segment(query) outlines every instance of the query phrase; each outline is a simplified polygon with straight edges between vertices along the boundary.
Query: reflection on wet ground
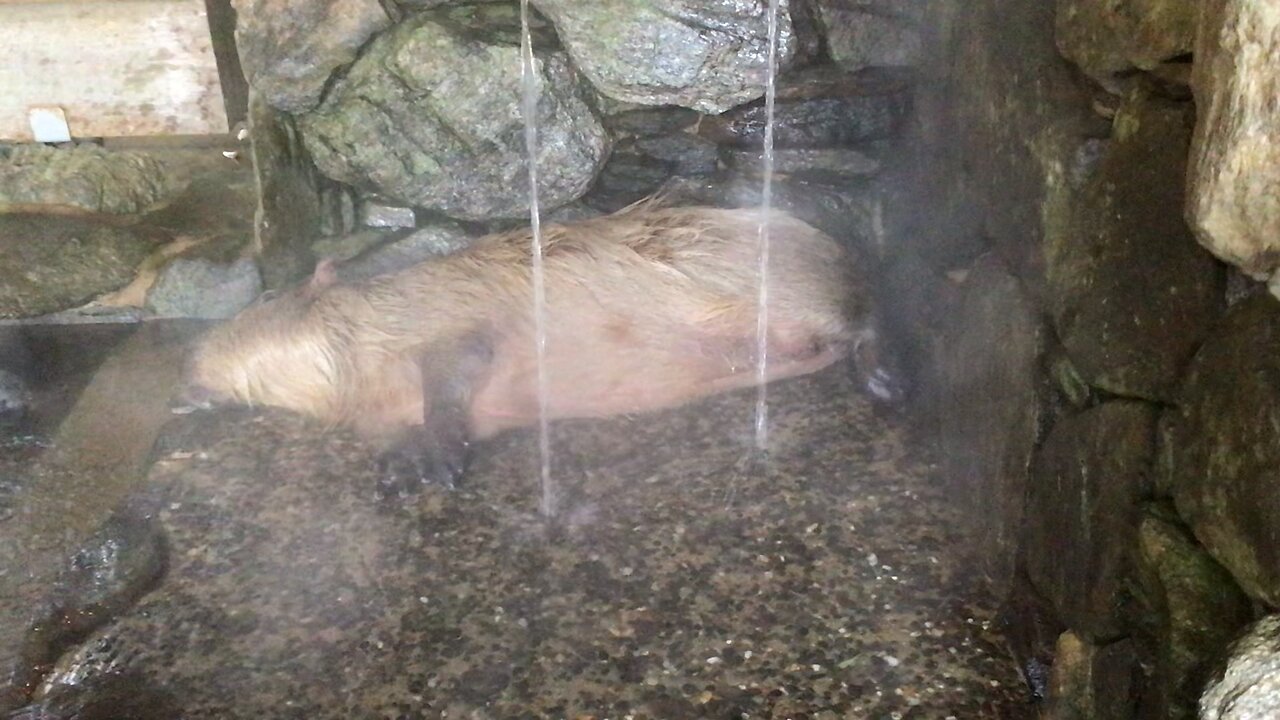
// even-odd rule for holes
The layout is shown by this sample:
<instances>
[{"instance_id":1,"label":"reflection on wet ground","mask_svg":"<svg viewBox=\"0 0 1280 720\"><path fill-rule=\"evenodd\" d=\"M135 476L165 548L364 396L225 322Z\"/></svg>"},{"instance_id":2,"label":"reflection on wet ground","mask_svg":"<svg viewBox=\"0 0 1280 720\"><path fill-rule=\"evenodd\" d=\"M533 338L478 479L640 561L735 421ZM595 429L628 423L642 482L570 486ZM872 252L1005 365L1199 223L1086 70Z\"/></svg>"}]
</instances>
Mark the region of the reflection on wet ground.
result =
<instances>
[{"instance_id":1,"label":"reflection on wet ground","mask_svg":"<svg viewBox=\"0 0 1280 720\"><path fill-rule=\"evenodd\" d=\"M103 568L120 568L111 592L129 598L162 567L165 576L130 609L82 639L47 673L36 697L56 714L124 695L143 698L136 717L171 717L175 705L189 718L698 718L1027 718L1026 693L993 625L994 604L950 564L946 551L958 541L952 508L926 460L906 445L897 424L874 417L842 367L778 385L771 393L772 451L766 464L750 458L753 391L658 415L554 425L555 472L567 488L563 513L550 529L538 516L536 440L526 432L485 443L464 488L452 493L428 488L409 500L379 501L370 450L345 435L321 435L307 422L283 413L238 410L174 420L161 435L151 473L127 494L118 529L99 534L59 583L58 622L71 622L107 584ZM22 542L10 521L0 524L0 540Z\"/></svg>"}]
</instances>

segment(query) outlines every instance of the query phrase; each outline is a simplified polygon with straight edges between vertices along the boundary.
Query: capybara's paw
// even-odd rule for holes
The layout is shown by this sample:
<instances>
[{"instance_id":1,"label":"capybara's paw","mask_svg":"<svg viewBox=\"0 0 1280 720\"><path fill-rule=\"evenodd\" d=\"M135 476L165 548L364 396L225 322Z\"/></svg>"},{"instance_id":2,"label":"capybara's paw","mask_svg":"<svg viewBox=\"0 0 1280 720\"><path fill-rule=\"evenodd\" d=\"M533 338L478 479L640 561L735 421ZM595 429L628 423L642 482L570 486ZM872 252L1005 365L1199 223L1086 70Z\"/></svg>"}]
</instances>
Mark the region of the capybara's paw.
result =
<instances>
[{"instance_id":1,"label":"capybara's paw","mask_svg":"<svg viewBox=\"0 0 1280 720\"><path fill-rule=\"evenodd\" d=\"M464 476L469 461L469 442L460 438L449 441L429 433L421 433L412 439L385 452L379 459L379 491L382 496L396 495L407 497L424 485L433 485L452 490L457 488Z\"/></svg>"}]
</instances>

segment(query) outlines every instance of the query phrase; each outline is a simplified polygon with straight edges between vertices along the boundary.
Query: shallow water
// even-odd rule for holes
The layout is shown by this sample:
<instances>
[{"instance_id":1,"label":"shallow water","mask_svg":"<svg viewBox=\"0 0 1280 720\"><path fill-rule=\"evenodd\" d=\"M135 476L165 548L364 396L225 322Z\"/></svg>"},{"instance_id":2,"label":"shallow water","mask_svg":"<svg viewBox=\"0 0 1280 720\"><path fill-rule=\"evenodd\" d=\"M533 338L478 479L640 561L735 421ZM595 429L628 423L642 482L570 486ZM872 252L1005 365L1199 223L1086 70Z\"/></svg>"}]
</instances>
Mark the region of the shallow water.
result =
<instances>
[{"instance_id":1,"label":"shallow water","mask_svg":"<svg viewBox=\"0 0 1280 720\"><path fill-rule=\"evenodd\" d=\"M236 411L174 419L160 437L157 465L129 492L128 507L157 519L167 538L168 572L156 589L61 660L45 691L63 706L113 696L115 678L155 693L157 707L176 704L191 718L535 717L1026 718L1025 692L994 625L994 605L946 555L960 540L953 510L923 450L909 446L896 422L874 416L842 365L816 375L773 385L769 467L755 465L751 390L658 415L553 424L549 442L564 466L561 510L553 527L541 516L536 432L514 433L484 445L461 491L426 490L406 501L378 501L371 450L344 434L325 435L288 413ZM88 678L103 679L96 687L72 686Z\"/></svg>"}]
</instances>

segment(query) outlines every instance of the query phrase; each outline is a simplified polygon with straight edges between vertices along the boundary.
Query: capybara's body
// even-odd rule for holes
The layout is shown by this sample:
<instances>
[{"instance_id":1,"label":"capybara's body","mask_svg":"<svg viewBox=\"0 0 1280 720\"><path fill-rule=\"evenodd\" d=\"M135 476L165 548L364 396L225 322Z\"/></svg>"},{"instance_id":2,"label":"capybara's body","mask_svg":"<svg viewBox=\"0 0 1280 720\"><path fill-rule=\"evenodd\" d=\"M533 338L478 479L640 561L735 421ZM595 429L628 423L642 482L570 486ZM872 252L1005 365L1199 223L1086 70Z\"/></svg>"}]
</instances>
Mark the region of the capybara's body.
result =
<instances>
[{"instance_id":1,"label":"capybara's body","mask_svg":"<svg viewBox=\"0 0 1280 720\"><path fill-rule=\"evenodd\" d=\"M446 414L459 415L469 440L537 422L538 402L531 235L525 231L486 236L465 251L350 285L336 281L322 268L308 286L252 307L202 340L189 362L188 380L210 400L285 407L334 424L349 424L368 437L391 439ZM663 207L644 203L613 215L543 229L548 419L612 416L673 407L709 395L756 384L759 211ZM770 213L767 378L773 380L817 371L876 339L867 298L858 269L834 240L784 213Z\"/></svg>"}]
</instances>

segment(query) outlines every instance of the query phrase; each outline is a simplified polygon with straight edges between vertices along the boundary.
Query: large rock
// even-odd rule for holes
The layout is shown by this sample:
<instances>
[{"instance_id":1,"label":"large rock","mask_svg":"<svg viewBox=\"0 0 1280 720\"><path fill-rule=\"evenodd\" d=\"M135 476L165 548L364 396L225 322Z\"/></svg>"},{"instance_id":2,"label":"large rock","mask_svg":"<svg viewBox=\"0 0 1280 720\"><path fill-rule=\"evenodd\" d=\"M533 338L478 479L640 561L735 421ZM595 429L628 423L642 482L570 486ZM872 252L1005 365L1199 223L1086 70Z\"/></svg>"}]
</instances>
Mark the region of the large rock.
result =
<instances>
[{"instance_id":1,"label":"large rock","mask_svg":"<svg viewBox=\"0 0 1280 720\"><path fill-rule=\"evenodd\" d=\"M846 71L856 71L867 67L914 66L920 61L922 37L918 26L924 4L918 0L818 0L817 5L820 20L824 28L829 52L833 60Z\"/></svg>"},{"instance_id":2,"label":"large rock","mask_svg":"<svg viewBox=\"0 0 1280 720\"><path fill-rule=\"evenodd\" d=\"M14 214L0 216L0 318L14 318L41 315L78 306L101 295L120 288L132 280L139 266L158 245L159 240L130 229L64 216Z\"/></svg>"},{"instance_id":3,"label":"large rock","mask_svg":"<svg viewBox=\"0 0 1280 720\"><path fill-rule=\"evenodd\" d=\"M1228 661L1205 689L1200 701L1200 720L1269 720L1280 716L1280 615L1270 615L1258 621L1238 640L1232 645Z\"/></svg>"},{"instance_id":4,"label":"large rock","mask_svg":"<svg viewBox=\"0 0 1280 720\"><path fill-rule=\"evenodd\" d=\"M1112 401L1058 421L1045 441L1035 462L1027 497L1027 558L1027 570L1034 584L1053 603L1066 625L1095 641L1119 638L1125 630L1122 614L1125 597L1124 586L1132 575L1130 559L1136 546L1140 499L1147 494L1148 469L1153 458L1155 410L1148 404L1135 401Z\"/></svg>"},{"instance_id":5,"label":"large rock","mask_svg":"<svg viewBox=\"0 0 1280 720\"><path fill-rule=\"evenodd\" d=\"M1280 67L1275 60L1280 53L1280 15L1272 3L1249 0L1206 0L1200 1L1192 84L1199 113L1191 153L1187 214L1199 240L1215 254L1256 276L1272 273L1280 264L1280 112L1275 103L1280 94Z\"/></svg>"},{"instance_id":6,"label":"large rock","mask_svg":"<svg viewBox=\"0 0 1280 720\"><path fill-rule=\"evenodd\" d=\"M1048 707L1044 716L1045 720L1133 720L1137 697L1136 676L1137 659L1132 641L1124 640L1102 646L1094 645L1071 631L1060 636L1056 645L1054 663L1050 680Z\"/></svg>"},{"instance_id":7,"label":"large rock","mask_svg":"<svg viewBox=\"0 0 1280 720\"><path fill-rule=\"evenodd\" d=\"M142 213L166 202L181 188L161 162L146 154L126 151L109 151L95 145L79 145L68 148L56 148L38 144L30 145L0 146L0 212L81 211L91 213L122 214Z\"/></svg>"},{"instance_id":8,"label":"large rock","mask_svg":"<svg viewBox=\"0 0 1280 720\"><path fill-rule=\"evenodd\" d=\"M529 206L519 46L496 37L488 41L460 26L423 15L407 20L375 40L330 91L320 107L299 119L304 140L318 167L333 179L374 189L389 198L471 220L524 216ZM564 53L538 50L535 60L538 89L538 172L541 207L549 209L576 199L588 189L608 153L607 133L582 98L582 88Z\"/></svg>"},{"instance_id":9,"label":"large rock","mask_svg":"<svg viewBox=\"0 0 1280 720\"><path fill-rule=\"evenodd\" d=\"M987 256L970 269L957 291L932 360L936 364L941 453L948 476L960 484L953 491L964 500L964 517L970 523L982 572L997 586L1006 587L1010 584L1022 525L1028 472L1045 404L1036 379L1046 333L1037 310L1024 293L1017 279L1010 275L995 258Z\"/></svg>"},{"instance_id":10,"label":"large rock","mask_svg":"<svg viewBox=\"0 0 1280 720\"><path fill-rule=\"evenodd\" d=\"M1280 543L1276 543L1276 518L1280 516L1280 485L1276 481L1276 468L1280 466L1280 398L1280 302L1266 295L1250 297L1234 305L1205 341L1190 365L1176 407L1169 409L1163 438L1167 488L1171 489L1180 513L1215 559L1225 566L1249 595L1274 606L1280 604Z\"/></svg>"},{"instance_id":11,"label":"large rock","mask_svg":"<svg viewBox=\"0 0 1280 720\"><path fill-rule=\"evenodd\" d=\"M1133 69L1152 70L1162 63L1191 52L1195 34L1195 21L1198 2L1191 0L1057 0L1056 42L1065 57L1074 62L1088 75L1106 86L1112 86L1115 75Z\"/></svg>"},{"instance_id":12,"label":"large rock","mask_svg":"<svg viewBox=\"0 0 1280 720\"><path fill-rule=\"evenodd\" d=\"M246 77L252 87L277 109L295 113L310 110L318 104L333 71L352 62L360 48L375 34L391 26L391 19L379 0L233 0L237 18L236 44Z\"/></svg>"},{"instance_id":13,"label":"large rock","mask_svg":"<svg viewBox=\"0 0 1280 720\"><path fill-rule=\"evenodd\" d=\"M893 137L899 132L911 106L910 84L906 75L890 70L852 74L834 72L827 68L813 68L795 73L781 80L775 100L774 125L774 143L776 148L845 146L871 140ZM767 118L764 101L756 101L703 121L699 129L703 135L719 143L739 147L761 147Z\"/></svg>"},{"instance_id":14,"label":"large rock","mask_svg":"<svg viewBox=\"0 0 1280 720\"><path fill-rule=\"evenodd\" d=\"M836 182L822 182L796 178L775 177L772 187L772 206L787 212L823 231L835 238L874 255L878 253L878 244L883 234L878 225L881 209L876 187L862 179L841 178ZM762 201L762 181L758 178L745 175L721 173L711 177L675 177L663 187L663 193L686 204L704 204L729 208L758 207Z\"/></svg>"},{"instance_id":15,"label":"large rock","mask_svg":"<svg viewBox=\"0 0 1280 720\"><path fill-rule=\"evenodd\" d=\"M1085 185L1065 229L1047 236L1046 255L1048 278L1053 294L1053 313L1061 340L1083 379L1113 394L1157 400L1168 400L1187 361L1223 307L1224 278L1214 258L1197 245L1182 218L1184 160L1190 132L1190 107L1135 91L1115 119L1113 136L1097 169Z\"/></svg>"},{"instance_id":16,"label":"large rock","mask_svg":"<svg viewBox=\"0 0 1280 720\"><path fill-rule=\"evenodd\" d=\"M1153 504L1145 510L1139 528L1138 572L1146 611L1141 614L1153 638L1156 662L1151 702L1157 709L1157 716L1174 720L1190 720L1196 717L1196 705L1214 659L1251 619L1251 606L1225 569L1211 558L1179 523L1173 510Z\"/></svg>"},{"instance_id":17,"label":"large rock","mask_svg":"<svg viewBox=\"0 0 1280 720\"><path fill-rule=\"evenodd\" d=\"M679 0L600 0L588 4L571 0L537 0L536 5L552 22L576 65L600 92L618 100L649 105L678 105L714 114L764 95L768 52L768 3L761 0L746 2L690 3ZM800 43L792 16L793 0L778 1L778 70L785 69L797 54Z\"/></svg>"},{"instance_id":18,"label":"large rock","mask_svg":"<svg viewBox=\"0 0 1280 720\"><path fill-rule=\"evenodd\" d=\"M366 251L339 265L339 277L345 280L358 280L404 269L433 258L444 256L466 248L473 236L456 223L441 222L419 229L407 236Z\"/></svg>"},{"instance_id":19,"label":"large rock","mask_svg":"<svg viewBox=\"0 0 1280 720\"><path fill-rule=\"evenodd\" d=\"M240 258L230 263L222 263L202 257L185 258L181 257L173 260L162 269L146 297L146 307L158 317L180 317L206 319L229 319L253 301L263 290L261 275L255 261L249 257Z\"/></svg>"}]
</instances>

